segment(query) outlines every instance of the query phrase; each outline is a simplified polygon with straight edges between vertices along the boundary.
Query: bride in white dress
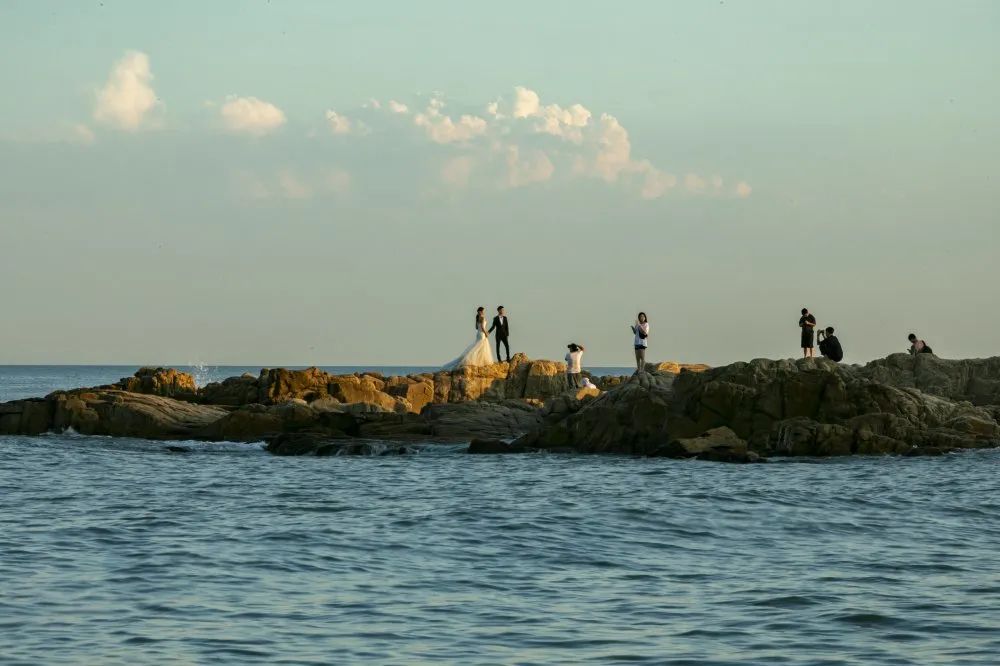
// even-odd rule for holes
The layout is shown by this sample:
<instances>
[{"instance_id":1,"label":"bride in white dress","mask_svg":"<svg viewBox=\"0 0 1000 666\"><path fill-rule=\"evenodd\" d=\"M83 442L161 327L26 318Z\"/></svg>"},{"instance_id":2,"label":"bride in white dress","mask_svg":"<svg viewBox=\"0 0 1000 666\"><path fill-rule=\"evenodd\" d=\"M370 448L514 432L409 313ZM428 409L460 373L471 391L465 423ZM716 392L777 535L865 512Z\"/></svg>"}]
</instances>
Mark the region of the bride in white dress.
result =
<instances>
[{"instance_id":1,"label":"bride in white dress","mask_svg":"<svg viewBox=\"0 0 1000 666\"><path fill-rule=\"evenodd\" d=\"M443 367L449 370L467 366L484 366L493 364L493 354L485 324L484 307L478 307L476 318L476 337L474 342L457 358Z\"/></svg>"}]
</instances>

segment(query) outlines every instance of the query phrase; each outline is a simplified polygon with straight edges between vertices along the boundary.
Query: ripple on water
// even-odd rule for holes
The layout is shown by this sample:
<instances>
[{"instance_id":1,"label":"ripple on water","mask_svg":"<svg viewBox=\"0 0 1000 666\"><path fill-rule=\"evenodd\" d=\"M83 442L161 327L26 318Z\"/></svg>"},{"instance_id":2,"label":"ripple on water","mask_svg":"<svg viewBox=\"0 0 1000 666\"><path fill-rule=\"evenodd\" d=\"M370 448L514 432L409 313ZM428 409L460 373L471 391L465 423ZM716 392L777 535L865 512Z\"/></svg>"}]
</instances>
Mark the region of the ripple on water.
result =
<instances>
[{"instance_id":1,"label":"ripple on water","mask_svg":"<svg viewBox=\"0 0 1000 666\"><path fill-rule=\"evenodd\" d=\"M269 457L258 446L184 443L190 453L167 455L158 442L51 436L37 439L0 438L0 626L12 663L386 663L451 663L862 664L993 664L1000 648L995 615L1000 604L1000 530L995 493L1000 451L929 459L860 458L832 461L783 461L759 467L557 455L470 459L457 448L426 445L417 457L292 459Z\"/></svg>"}]
</instances>

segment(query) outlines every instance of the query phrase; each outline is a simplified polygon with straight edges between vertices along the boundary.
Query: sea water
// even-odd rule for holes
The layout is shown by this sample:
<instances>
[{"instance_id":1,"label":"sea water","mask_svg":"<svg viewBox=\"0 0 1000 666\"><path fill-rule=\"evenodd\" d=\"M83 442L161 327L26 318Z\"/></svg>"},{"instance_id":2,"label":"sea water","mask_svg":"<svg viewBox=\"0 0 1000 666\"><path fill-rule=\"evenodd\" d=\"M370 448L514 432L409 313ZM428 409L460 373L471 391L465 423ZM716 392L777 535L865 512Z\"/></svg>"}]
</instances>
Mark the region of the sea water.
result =
<instances>
[{"instance_id":1,"label":"sea water","mask_svg":"<svg viewBox=\"0 0 1000 666\"><path fill-rule=\"evenodd\" d=\"M973 451L931 458L863 457L822 460L776 460L766 466L567 455L468 456L461 446L423 443L415 456L287 458L269 456L259 444L183 442L188 452L171 453L163 442L68 435L0 438L0 663L7 664L540 664L563 663L738 664L1000 664L1000 450ZM117 380L135 368L0 368L0 401Z\"/></svg>"}]
</instances>

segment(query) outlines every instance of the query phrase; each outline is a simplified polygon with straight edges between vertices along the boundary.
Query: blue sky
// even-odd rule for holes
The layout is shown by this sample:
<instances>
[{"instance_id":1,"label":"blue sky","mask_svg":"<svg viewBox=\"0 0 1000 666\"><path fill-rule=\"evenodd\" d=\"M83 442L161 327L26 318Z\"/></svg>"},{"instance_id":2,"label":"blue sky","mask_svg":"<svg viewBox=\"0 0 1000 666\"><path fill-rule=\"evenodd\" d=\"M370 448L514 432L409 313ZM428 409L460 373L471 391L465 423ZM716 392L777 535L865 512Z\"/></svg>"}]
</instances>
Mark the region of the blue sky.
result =
<instances>
[{"instance_id":1,"label":"blue sky","mask_svg":"<svg viewBox=\"0 0 1000 666\"><path fill-rule=\"evenodd\" d=\"M823 325L836 325L852 362L899 350L914 329L947 356L993 355L997 326L995 238L1000 49L995 38L1000 8L989 2L816 2L538 3L106 2L5 2L0 8L0 164L0 282L7 286L0 335L0 362L319 364L446 362L469 341L474 306L508 306L515 348L535 357L561 358L566 341L584 342L589 364L629 364L628 322L643 308L653 323L651 358L712 362L797 355L797 310L808 305Z\"/></svg>"}]
</instances>

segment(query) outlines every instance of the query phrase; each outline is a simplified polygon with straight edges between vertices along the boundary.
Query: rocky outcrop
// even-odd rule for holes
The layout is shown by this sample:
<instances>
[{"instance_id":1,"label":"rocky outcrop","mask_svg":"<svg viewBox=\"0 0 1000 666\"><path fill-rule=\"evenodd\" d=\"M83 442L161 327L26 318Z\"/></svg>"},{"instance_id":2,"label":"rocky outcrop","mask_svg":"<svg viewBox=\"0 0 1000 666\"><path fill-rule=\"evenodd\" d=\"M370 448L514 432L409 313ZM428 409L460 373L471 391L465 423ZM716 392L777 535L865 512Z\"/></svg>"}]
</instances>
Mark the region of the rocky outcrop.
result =
<instances>
[{"instance_id":1,"label":"rocky outcrop","mask_svg":"<svg viewBox=\"0 0 1000 666\"><path fill-rule=\"evenodd\" d=\"M990 413L965 402L957 402L910 388L900 388L873 380L866 372L822 359L803 359L795 362L758 359L749 363L739 363L698 374L685 373L678 376L667 430L675 437L694 437L714 427L728 426L757 452L791 455L833 455L855 453L903 453L915 447L944 449L973 448L995 445L1000 431Z\"/></svg>"},{"instance_id":2,"label":"rocky outcrop","mask_svg":"<svg viewBox=\"0 0 1000 666\"><path fill-rule=\"evenodd\" d=\"M476 402L499 402L512 399L546 400L562 393L565 388L565 364L548 361L531 361L523 354L516 354L510 363L498 363L487 366L461 368L433 373L384 378L374 373L332 375L316 368L301 370L263 369L258 377L245 375L209 384L198 392L197 400L205 404L240 406L258 403L266 405L279 404L291 399L302 399L308 402L329 397L344 403L360 403L375 404L389 411L419 413L429 404Z\"/></svg>"},{"instance_id":3,"label":"rocky outcrop","mask_svg":"<svg viewBox=\"0 0 1000 666\"><path fill-rule=\"evenodd\" d=\"M329 395L343 403L362 403L377 406L387 411L404 413L409 412L420 412L404 399L385 392L386 383L380 378L369 375L330 376L326 386Z\"/></svg>"},{"instance_id":4,"label":"rocky outcrop","mask_svg":"<svg viewBox=\"0 0 1000 666\"><path fill-rule=\"evenodd\" d=\"M142 367L131 377L122 378L115 386L123 391L168 397L184 400L195 400L199 389L192 375L172 368L154 367Z\"/></svg>"},{"instance_id":5,"label":"rocky outcrop","mask_svg":"<svg viewBox=\"0 0 1000 666\"><path fill-rule=\"evenodd\" d=\"M180 439L191 438L201 429L223 417L227 413L219 407L199 405L154 395L116 390L96 390L76 392L58 392L44 398L11 402L0 405L0 434L39 434L49 431L62 431L70 429L82 434L155 439Z\"/></svg>"},{"instance_id":6,"label":"rocky outcrop","mask_svg":"<svg viewBox=\"0 0 1000 666\"><path fill-rule=\"evenodd\" d=\"M409 411L420 413L426 405L431 404L434 400L434 387L432 375L419 375L411 377L392 377L386 380L383 391L387 394L403 401L409 406Z\"/></svg>"},{"instance_id":7,"label":"rocky outcrop","mask_svg":"<svg viewBox=\"0 0 1000 666\"><path fill-rule=\"evenodd\" d=\"M564 363L541 360L532 361L523 354L514 354L510 363L503 362L487 366L458 368L454 370L435 373L433 379L434 403L457 403L475 401L499 402L513 399L546 400L562 393L566 387L565 375L566 367Z\"/></svg>"},{"instance_id":8,"label":"rocky outcrop","mask_svg":"<svg viewBox=\"0 0 1000 666\"><path fill-rule=\"evenodd\" d=\"M257 377L247 374L208 384L199 391L199 401L208 404L239 406L253 404L274 405L298 398L309 402L330 397L335 387L331 387L331 382L338 377L313 367L303 370L273 369L263 368ZM356 376L350 375L351 378L357 380Z\"/></svg>"},{"instance_id":9,"label":"rocky outcrop","mask_svg":"<svg viewBox=\"0 0 1000 666\"><path fill-rule=\"evenodd\" d=\"M659 372L641 374L589 401L567 403L561 412L547 418L543 426L519 439L517 443L530 448L740 460L747 454L769 455L930 454L964 448L1000 446L1000 429L993 411L907 387L897 387L874 380L869 369L842 366L823 359L773 361L760 359L719 368L678 374Z\"/></svg>"},{"instance_id":10,"label":"rocky outcrop","mask_svg":"<svg viewBox=\"0 0 1000 666\"><path fill-rule=\"evenodd\" d=\"M199 402L215 405L236 406L261 403L258 377L249 373L245 373L238 377L231 377L219 382L212 382L201 388L198 397Z\"/></svg>"},{"instance_id":11,"label":"rocky outcrop","mask_svg":"<svg viewBox=\"0 0 1000 666\"><path fill-rule=\"evenodd\" d=\"M374 441L323 439L311 435L291 434L284 434L267 441L266 450L273 454L283 456L300 456L304 455L327 456L343 455L358 456L373 456L404 455L419 452L418 448L409 445Z\"/></svg>"},{"instance_id":12,"label":"rocky outcrop","mask_svg":"<svg viewBox=\"0 0 1000 666\"><path fill-rule=\"evenodd\" d=\"M0 404L0 434L37 434L70 428L85 434L171 439L269 441L282 453L342 454L367 450L357 442L382 441L479 441L472 452L563 451L680 457L733 462L753 462L758 456L880 454L921 455L1000 445L1000 409L995 392L1000 359L949 361L929 356L896 355L861 367L839 365L823 359L757 360L713 369L675 364L649 365L650 371L601 383L603 389L565 390L564 364L516 356L511 362L439 373L386 378L373 372L335 376L315 368L303 370L270 369L212 384L192 394L193 378L162 368L147 368L111 387L56 392L46 397Z\"/></svg>"},{"instance_id":13,"label":"rocky outcrop","mask_svg":"<svg viewBox=\"0 0 1000 666\"><path fill-rule=\"evenodd\" d=\"M660 374L670 374L677 375L683 372L703 372L712 368L704 364L692 364L680 363L672 361L655 363L646 363L646 372L650 372Z\"/></svg>"},{"instance_id":14,"label":"rocky outcrop","mask_svg":"<svg viewBox=\"0 0 1000 666\"><path fill-rule=\"evenodd\" d=\"M664 429L672 395L673 374L645 373L633 377L620 386L594 397L585 396L580 400L564 402L548 414L544 425L519 439L516 444L530 448L553 450L568 450L584 453L607 453L645 455L664 442Z\"/></svg>"},{"instance_id":15,"label":"rocky outcrop","mask_svg":"<svg viewBox=\"0 0 1000 666\"><path fill-rule=\"evenodd\" d=\"M449 439L459 439L473 432L475 437L498 439L515 438L539 426L541 422L540 408L520 401L507 401L503 403L467 403L432 405L425 409L423 414L430 426L429 434L435 437Z\"/></svg>"},{"instance_id":16,"label":"rocky outcrop","mask_svg":"<svg viewBox=\"0 0 1000 666\"><path fill-rule=\"evenodd\" d=\"M931 353L914 355L900 353L868 363L860 373L877 382L902 388L907 387L916 388L923 392L951 399L968 401L977 406L1000 405L1000 358L950 360L939 358Z\"/></svg>"},{"instance_id":17,"label":"rocky outcrop","mask_svg":"<svg viewBox=\"0 0 1000 666\"><path fill-rule=\"evenodd\" d=\"M54 403L46 398L33 398L0 404L0 434L39 435L51 430L54 410Z\"/></svg>"},{"instance_id":18,"label":"rocky outcrop","mask_svg":"<svg viewBox=\"0 0 1000 666\"><path fill-rule=\"evenodd\" d=\"M732 462L743 463L764 461L757 453L748 450L747 442L739 437L730 429L726 427L710 429L699 437L675 439L666 444L651 451L649 455L656 457L683 458L688 458L721 462Z\"/></svg>"},{"instance_id":19,"label":"rocky outcrop","mask_svg":"<svg viewBox=\"0 0 1000 666\"><path fill-rule=\"evenodd\" d=\"M309 404L299 398L279 405L269 405L253 404L233 410L194 433L195 438L216 441L259 441L285 433L310 433L317 436L332 437L345 437L358 436L365 413L385 414L384 410L375 408L355 409L362 406L342 406L322 399Z\"/></svg>"},{"instance_id":20,"label":"rocky outcrop","mask_svg":"<svg viewBox=\"0 0 1000 666\"><path fill-rule=\"evenodd\" d=\"M215 441L259 441L292 434L315 441L350 438L405 440L467 441L474 437L515 438L540 424L540 408L518 401L499 403L464 403L431 405L420 415L405 411L390 411L377 405L366 403L343 404L326 397L307 404L303 399L293 399L277 405L252 404L235 408L204 405L157 396L113 390L85 390L78 392L57 392L43 399L32 399L0 404L0 434L37 435L45 432L71 429L82 434L133 437L162 440L189 439Z\"/></svg>"},{"instance_id":21,"label":"rocky outcrop","mask_svg":"<svg viewBox=\"0 0 1000 666\"><path fill-rule=\"evenodd\" d=\"M267 450L283 455L342 455L351 453L349 446L340 439L355 438L370 442L403 441L410 440L419 441L458 442L480 437L489 438L494 441L515 438L540 424L539 409L520 402L500 403L482 403L432 404L420 414L387 412L383 410L349 410L338 413L342 416L327 419L325 428L309 427L310 419L302 419L304 426L296 429L285 425L275 434L267 434L261 437L268 442Z\"/></svg>"}]
</instances>

